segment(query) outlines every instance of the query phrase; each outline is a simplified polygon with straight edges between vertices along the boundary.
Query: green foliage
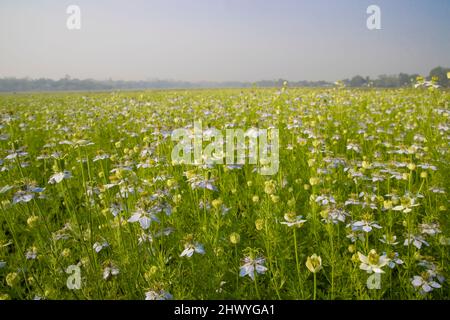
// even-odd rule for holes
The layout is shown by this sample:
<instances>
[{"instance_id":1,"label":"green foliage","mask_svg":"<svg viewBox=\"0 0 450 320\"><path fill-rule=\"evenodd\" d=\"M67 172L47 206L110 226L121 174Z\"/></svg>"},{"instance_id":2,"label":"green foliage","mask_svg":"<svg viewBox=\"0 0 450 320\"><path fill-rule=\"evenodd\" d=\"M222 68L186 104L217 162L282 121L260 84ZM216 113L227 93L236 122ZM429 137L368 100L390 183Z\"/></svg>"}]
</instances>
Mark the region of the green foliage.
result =
<instances>
[{"instance_id":1,"label":"green foliage","mask_svg":"<svg viewBox=\"0 0 450 320\"><path fill-rule=\"evenodd\" d=\"M333 89L258 89L105 93L81 93L0 95L0 297L16 299L137 299L173 296L179 299L449 299L449 254L448 181L449 173L449 93L442 90L402 89L392 90L349 90L342 87ZM261 176L248 164L240 168L172 165L170 157L174 144L169 137L172 130L192 125L194 120L201 120L206 125L222 130L232 125L242 129L277 127L280 131L280 169L275 176ZM71 290L65 285L69 276L65 271L71 265L79 265L81 272L81 290ZM381 290L370 290L367 286L368 273L360 268L381 268ZM253 281L249 276L239 277L240 267L255 261L263 266ZM423 294L412 284L415 277L438 284L431 292ZM191 181L209 180L218 190L194 188ZM133 222L131 217L145 211L152 220L147 229L142 228L148 221ZM395 263L392 269L385 261Z\"/></svg>"}]
</instances>

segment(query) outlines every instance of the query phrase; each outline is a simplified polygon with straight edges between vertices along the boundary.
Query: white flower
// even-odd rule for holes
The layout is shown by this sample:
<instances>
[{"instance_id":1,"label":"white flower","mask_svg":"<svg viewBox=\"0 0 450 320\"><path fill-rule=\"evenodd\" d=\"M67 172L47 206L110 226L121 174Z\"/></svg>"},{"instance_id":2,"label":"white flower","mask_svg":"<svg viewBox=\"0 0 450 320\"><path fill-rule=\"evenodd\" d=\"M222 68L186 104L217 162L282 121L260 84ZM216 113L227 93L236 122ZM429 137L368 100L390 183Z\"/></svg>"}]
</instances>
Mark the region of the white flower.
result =
<instances>
[{"instance_id":1,"label":"white flower","mask_svg":"<svg viewBox=\"0 0 450 320\"><path fill-rule=\"evenodd\" d=\"M103 249L109 246L108 242L105 241L101 243L99 242L94 243L93 248L98 254L102 249Z\"/></svg>"},{"instance_id":2,"label":"white flower","mask_svg":"<svg viewBox=\"0 0 450 320\"><path fill-rule=\"evenodd\" d=\"M301 227L307 220L303 220L303 216L300 215L296 216L292 213L288 213L284 215L284 219L287 220L279 223L282 224L286 225L289 227L294 227L292 226Z\"/></svg>"},{"instance_id":3,"label":"white flower","mask_svg":"<svg viewBox=\"0 0 450 320\"><path fill-rule=\"evenodd\" d=\"M425 274L421 276L414 276L411 282L413 286L417 289L420 289L423 294L426 293L430 292L435 288L441 288L441 285L435 281L434 281L432 277L430 277L426 274Z\"/></svg>"},{"instance_id":4,"label":"white flower","mask_svg":"<svg viewBox=\"0 0 450 320\"><path fill-rule=\"evenodd\" d=\"M421 249L422 245L423 244L424 244L429 247L429 243L426 241L425 241L423 237L419 235L415 236L411 235L410 237L406 238L404 242L404 246L408 246L412 243L417 249Z\"/></svg>"},{"instance_id":5,"label":"white flower","mask_svg":"<svg viewBox=\"0 0 450 320\"><path fill-rule=\"evenodd\" d=\"M163 290L155 291L152 290L145 293L145 300L169 300L173 298L172 294L169 293Z\"/></svg>"},{"instance_id":6,"label":"white flower","mask_svg":"<svg viewBox=\"0 0 450 320\"><path fill-rule=\"evenodd\" d=\"M422 234L427 234L433 236L439 233L441 233L441 231L439 227L439 224L435 223L430 223L428 224L420 224L419 227L421 231Z\"/></svg>"},{"instance_id":7,"label":"white flower","mask_svg":"<svg viewBox=\"0 0 450 320\"><path fill-rule=\"evenodd\" d=\"M389 236L391 235L383 235L382 239L379 239L380 242L390 245L394 246L398 244L398 242L396 242L397 237L395 235Z\"/></svg>"},{"instance_id":8,"label":"white flower","mask_svg":"<svg viewBox=\"0 0 450 320\"><path fill-rule=\"evenodd\" d=\"M185 248L181 254L180 253L180 257L186 256L187 257L191 257L195 251L195 253L197 253L201 254L205 254L205 251L203 245L197 242L195 243L187 243L185 244Z\"/></svg>"},{"instance_id":9,"label":"white flower","mask_svg":"<svg viewBox=\"0 0 450 320\"><path fill-rule=\"evenodd\" d=\"M33 246L34 247L32 247L27 251L25 255L27 260L33 260L37 258L37 248Z\"/></svg>"},{"instance_id":10,"label":"white flower","mask_svg":"<svg viewBox=\"0 0 450 320\"><path fill-rule=\"evenodd\" d=\"M360 269L364 270L368 273L384 273L384 272L381 268L387 265L389 261L389 260L386 255L379 256L373 248L369 253L369 255L365 256L359 252L358 251L359 260L361 261L360 268Z\"/></svg>"},{"instance_id":11,"label":"white flower","mask_svg":"<svg viewBox=\"0 0 450 320\"><path fill-rule=\"evenodd\" d=\"M111 276L117 276L119 273L119 269L115 266L112 264L110 264L104 268L103 273L103 278L104 280L108 280Z\"/></svg>"},{"instance_id":12,"label":"white flower","mask_svg":"<svg viewBox=\"0 0 450 320\"><path fill-rule=\"evenodd\" d=\"M322 269L322 260L320 256L317 256L317 254L313 254L312 256L308 257L306 262L306 266L310 272L315 273L316 273Z\"/></svg>"},{"instance_id":13,"label":"white flower","mask_svg":"<svg viewBox=\"0 0 450 320\"><path fill-rule=\"evenodd\" d=\"M49 180L48 183L51 184L59 183L65 179L68 179L72 177L71 173L70 172L65 170L64 172L59 172L52 175Z\"/></svg>"}]
</instances>

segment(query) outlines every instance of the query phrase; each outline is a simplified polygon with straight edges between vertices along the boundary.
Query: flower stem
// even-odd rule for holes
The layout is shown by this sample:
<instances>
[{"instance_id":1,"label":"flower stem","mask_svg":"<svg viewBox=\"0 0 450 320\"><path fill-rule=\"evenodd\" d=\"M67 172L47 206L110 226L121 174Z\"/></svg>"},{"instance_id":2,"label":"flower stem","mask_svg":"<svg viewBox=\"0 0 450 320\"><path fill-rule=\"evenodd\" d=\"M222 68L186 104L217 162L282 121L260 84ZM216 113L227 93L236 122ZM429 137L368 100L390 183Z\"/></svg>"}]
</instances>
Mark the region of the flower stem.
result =
<instances>
[{"instance_id":1,"label":"flower stem","mask_svg":"<svg viewBox=\"0 0 450 320\"><path fill-rule=\"evenodd\" d=\"M301 291L301 283L300 268L298 252L298 247L296 237L296 229L294 226L293 233L294 242L295 254L296 262L297 274L299 283L299 287Z\"/></svg>"},{"instance_id":2,"label":"flower stem","mask_svg":"<svg viewBox=\"0 0 450 320\"><path fill-rule=\"evenodd\" d=\"M313 300L316 300L316 273L313 273L314 279L314 289Z\"/></svg>"}]
</instances>

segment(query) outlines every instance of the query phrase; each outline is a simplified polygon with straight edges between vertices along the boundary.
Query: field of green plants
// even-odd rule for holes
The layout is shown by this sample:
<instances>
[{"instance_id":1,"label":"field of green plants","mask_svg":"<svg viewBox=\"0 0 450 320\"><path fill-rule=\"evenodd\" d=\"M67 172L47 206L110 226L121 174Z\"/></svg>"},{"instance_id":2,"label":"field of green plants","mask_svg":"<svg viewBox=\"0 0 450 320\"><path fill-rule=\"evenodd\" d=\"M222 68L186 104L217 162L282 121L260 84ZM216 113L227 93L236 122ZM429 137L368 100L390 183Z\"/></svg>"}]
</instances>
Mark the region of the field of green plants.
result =
<instances>
[{"instance_id":1,"label":"field of green plants","mask_svg":"<svg viewBox=\"0 0 450 320\"><path fill-rule=\"evenodd\" d=\"M439 89L300 89L283 87L278 89L249 89L88 93L37 93L0 95L0 299L448 299L450 295L449 277L450 233L448 188L450 176L450 92ZM206 127L224 131L228 128L277 128L279 132L279 171L271 176L262 175L251 165L193 165L172 163L171 153L176 143L170 137L174 129L191 128L197 119Z\"/></svg>"}]
</instances>

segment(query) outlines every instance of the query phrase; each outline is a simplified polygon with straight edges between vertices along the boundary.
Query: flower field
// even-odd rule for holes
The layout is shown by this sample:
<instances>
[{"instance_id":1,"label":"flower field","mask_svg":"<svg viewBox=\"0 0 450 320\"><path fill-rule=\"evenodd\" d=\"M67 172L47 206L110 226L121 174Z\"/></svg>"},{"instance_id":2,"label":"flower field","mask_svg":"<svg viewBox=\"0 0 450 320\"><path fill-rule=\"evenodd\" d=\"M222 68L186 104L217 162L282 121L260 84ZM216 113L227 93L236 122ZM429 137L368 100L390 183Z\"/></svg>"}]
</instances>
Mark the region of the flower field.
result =
<instances>
[{"instance_id":1,"label":"flower field","mask_svg":"<svg viewBox=\"0 0 450 320\"><path fill-rule=\"evenodd\" d=\"M7 299L449 299L450 230L448 189L450 176L450 92L445 90L416 88L388 90L332 88L326 89L301 89L284 87L280 89L183 90L101 93L36 93L0 95L0 298ZM177 142L172 140L172 132L180 128L191 130L198 119L202 121L203 129L216 129L222 132L232 128L277 128L279 133L278 170L272 175L262 175L254 164L190 164L172 161L172 153Z\"/></svg>"}]
</instances>

